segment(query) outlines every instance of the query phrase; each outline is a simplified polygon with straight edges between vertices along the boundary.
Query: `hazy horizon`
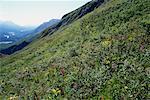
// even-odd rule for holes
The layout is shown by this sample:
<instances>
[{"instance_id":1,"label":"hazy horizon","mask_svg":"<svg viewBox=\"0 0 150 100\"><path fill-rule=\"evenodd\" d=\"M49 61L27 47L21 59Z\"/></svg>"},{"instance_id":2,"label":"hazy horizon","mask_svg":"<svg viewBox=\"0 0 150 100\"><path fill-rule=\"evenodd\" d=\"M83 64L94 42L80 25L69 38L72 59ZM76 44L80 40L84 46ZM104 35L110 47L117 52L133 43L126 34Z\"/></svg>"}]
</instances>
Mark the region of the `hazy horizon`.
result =
<instances>
[{"instance_id":1,"label":"hazy horizon","mask_svg":"<svg viewBox=\"0 0 150 100\"><path fill-rule=\"evenodd\" d=\"M88 2L92 0L89 0L55 0L42 0L44 1L38 0L7 0L5 0L0 1L0 20L3 21L11 21L16 24L24 26L30 26L39 25L44 22L48 21L52 19L61 19L63 15L64 15L74 10Z\"/></svg>"}]
</instances>

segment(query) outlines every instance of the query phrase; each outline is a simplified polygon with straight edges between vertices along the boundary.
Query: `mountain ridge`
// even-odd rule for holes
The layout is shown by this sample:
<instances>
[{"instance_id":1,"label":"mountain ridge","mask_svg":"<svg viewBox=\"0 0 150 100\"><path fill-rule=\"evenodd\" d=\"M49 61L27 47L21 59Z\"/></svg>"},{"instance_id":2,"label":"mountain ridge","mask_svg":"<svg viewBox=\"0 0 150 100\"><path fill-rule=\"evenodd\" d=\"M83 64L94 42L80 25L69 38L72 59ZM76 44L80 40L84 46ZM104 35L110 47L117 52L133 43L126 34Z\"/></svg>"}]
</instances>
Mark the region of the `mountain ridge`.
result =
<instances>
[{"instance_id":1,"label":"mountain ridge","mask_svg":"<svg viewBox=\"0 0 150 100\"><path fill-rule=\"evenodd\" d=\"M86 14L91 12L105 2L105 0L92 0L92 1L87 3L81 7L63 16L60 22L57 24L51 27L50 27L46 30L42 32L42 37L46 36L46 35L50 34L50 35L61 27L62 27L69 24L85 15L86 15Z\"/></svg>"},{"instance_id":2,"label":"mountain ridge","mask_svg":"<svg viewBox=\"0 0 150 100\"><path fill-rule=\"evenodd\" d=\"M71 23L77 20L88 13L92 12L92 11L101 5L106 1L104 0L92 0L92 1L87 3L81 7L63 16L61 20L58 21L57 19L56 24L52 25L48 27L45 27L43 31L41 31L41 33L40 32L39 30L38 32L39 27L40 29L43 24L44 26L44 23L32 32L34 33L34 34L28 37L32 37L29 41L25 41L27 42L31 43L29 42L36 40L40 38L42 38L49 34L50 35L56 31L60 28L70 24ZM10 49L6 49L6 51L9 50L11 50L11 47L8 48ZM5 50L1 51L4 53ZM41 34L36 35L38 33L40 33ZM13 46L12 46L13 48L15 47ZM22 48L24 48L23 46ZM75 16L72 16L73 15Z\"/></svg>"}]
</instances>

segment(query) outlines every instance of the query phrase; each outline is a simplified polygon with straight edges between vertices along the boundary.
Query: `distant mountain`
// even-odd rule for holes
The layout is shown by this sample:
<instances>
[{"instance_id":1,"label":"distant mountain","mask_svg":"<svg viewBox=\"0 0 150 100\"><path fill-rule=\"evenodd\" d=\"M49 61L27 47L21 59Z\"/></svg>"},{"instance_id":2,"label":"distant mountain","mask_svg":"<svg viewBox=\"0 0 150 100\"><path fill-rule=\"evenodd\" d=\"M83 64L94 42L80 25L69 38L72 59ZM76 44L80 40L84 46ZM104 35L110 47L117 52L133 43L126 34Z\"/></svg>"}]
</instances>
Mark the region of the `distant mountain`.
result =
<instances>
[{"instance_id":1,"label":"distant mountain","mask_svg":"<svg viewBox=\"0 0 150 100\"><path fill-rule=\"evenodd\" d=\"M35 27L27 26L20 26L10 21L0 21L0 42L11 41L17 41L17 40L22 38L23 37L27 35L32 31L36 28Z\"/></svg>"},{"instance_id":2,"label":"distant mountain","mask_svg":"<svg viewBox=\"0 0 150 100\"><path fill-rule=\"evenodd\" d=\"M23 29L24 28L10 21L0 21L0 33L5 32L21 32L19 31Z\"/></svg>"},{"instance_id":3,"label":"distant mountain","mask_svg":"<svg viewBox=\"0 0 150 100\"><path fill-rule=\"evenodd\" d=\"M31 26L21 26L14 23L10 21L0 21L0 34L5 33L10 33L10 32L15 34L13 35L16 35L18 37L24 36L25 35L30 31L35 29L34 25L33 27Z\"/></svg>"},{"instance_id":4,"label":"distant mountain","mask_svg":"<svg viewBox=\"0 0 150 100\"><path fill-rule=\"evenodd\" d=\"M49 27L53 25L58 23L59 22L61 21L58 19L53 19L47 22L45 22L36 28L33 32L35 33L39 33Z\"/></svg>"},{"instance_id":5,"label":"distant mountain","mask_svg":"<svg viewBox=\"0 0 150 100\"><path fill-rule=\"evenodd\" d=\"M19 34L22 29L22 27L13 23L14 22L6 21L0 21L0 41L1 45L2 43L10 41L13 42L17 41L19 38L18 34Z\"/></svg>"},{"instance_id":6,"label":"distant mountain","mask_svg":"<svg viewBox=\"0 0 150 100\"><path fill-rule=\"evenodd\" d=\"M15 33L16 32L2 32L4 33L0 33L0 42L5 42L10 41L14 42L20 39L19 38Z\"/></svg>"},{"instance_id":7,"label":"distant mountain","mask_svg":"<svg viewBox=\"0 0 150 100\"><path fill-rule=\"evenodd\" d=\"M30 33L31 34L27 36L27 41L31 41L30 42L36 38L39 34L40 33L49 27L53 27L51 26L58 24L60 21L60 19L52 19L47 22L45 22L40 25L34 30Z\"/></svg>"},{"instance_id":8,"label":"distant mountain","mask_svg":"<svg viewBox=\"0 0 150 100\"><path fill-rule=\"evenodd\" d=\"M12 45L16 42L17 42L31 33L35 28L34 26L21 26L14 23L10 21L0 21L0 50L4 49Z\"/></svg>"},{"instance_id":9,"label":"distant mountain","mask_svg":"<svg viewBox=\"0 0 150 100\"><path fill-rule=\"evenodd\" d=\"M47 28L58 23L61 20L57 19L53 19L47 22L45 22L36 28L34 30L30 27L23 27L23 28L19 26L12 23L9 23L4 26L13 27L14 27L13 30L10 31L14 31L12 32L8 32L6 28L5 27L6 31L4 30L2 30L6 32L1 33L0 36L0 52L4 54L11 54L23 48L27 45L33 40L37 37L35 36L39 34L37 33L40 33ZM21 30L20 34L23 34L21 35L15 35L15 31L17 34L18 29ZM18 28L17 30L17 26ZM9 30L11 29L7 29ZM32 30L30 30L31 28Z\"/></svg>"}]
</instances>

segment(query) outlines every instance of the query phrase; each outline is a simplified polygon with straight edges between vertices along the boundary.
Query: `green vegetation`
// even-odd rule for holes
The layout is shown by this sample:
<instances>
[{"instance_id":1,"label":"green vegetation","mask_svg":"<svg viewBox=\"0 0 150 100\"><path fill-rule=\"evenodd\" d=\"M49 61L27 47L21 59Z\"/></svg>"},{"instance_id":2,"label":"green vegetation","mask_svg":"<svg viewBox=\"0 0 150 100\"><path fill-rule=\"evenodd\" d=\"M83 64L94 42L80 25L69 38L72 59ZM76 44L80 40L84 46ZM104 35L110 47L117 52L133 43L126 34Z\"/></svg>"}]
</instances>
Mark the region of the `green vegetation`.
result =
<instances>
[{"instance_id":1,"label":"green vegetation","mask_svg":"<svg viewBox=\"0 0 150 100\"><path fill-rule=\"evenodd\" d=\"M53 34L55 32L62 27L63 27L72 23L73 22L74 22L87 14L91 12L95 9L102 5L104 2L105 4L105 0L91 0L91 1L87 3L81 7L63 16L60 22L50 27L43 31L39 37L39 38L41 37L45 37L45 36Z\"/></svg>"},{"instance_id":2,"label":"green vegetation","mask_svg":"<svg viewBox=\"0 0 150 100\"><path fill-rule=\"evenodd\" d=\"M105 4L96 9L92 12L71 24L60 29L52 35L37 40L22 50L8 57L2 58L0 60L0 64L1 68L0 73L0 91L1 99L19 99L17 98L26 99L33 99L37 100L40 99L59 100L63 99L72 100L80 99L117 100L147 100L150 95L148 93L149 91L150 63L150 13L149 8L150 2L149 0L110 0Z\"/></svg>"}]
</instances>

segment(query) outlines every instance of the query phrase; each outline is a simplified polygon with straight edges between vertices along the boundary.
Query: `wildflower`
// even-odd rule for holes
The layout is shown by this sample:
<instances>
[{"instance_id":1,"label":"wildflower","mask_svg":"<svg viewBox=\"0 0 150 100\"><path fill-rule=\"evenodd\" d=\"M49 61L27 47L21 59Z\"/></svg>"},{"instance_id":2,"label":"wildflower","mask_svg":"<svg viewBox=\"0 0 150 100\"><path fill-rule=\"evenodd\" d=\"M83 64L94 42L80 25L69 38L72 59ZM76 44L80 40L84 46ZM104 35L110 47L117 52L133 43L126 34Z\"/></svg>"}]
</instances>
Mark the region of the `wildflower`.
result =
<instances>
[{"instance_id":1,"label":"wildflower","mask_svg":"<svg viewBox=\"0 0 150 100\"><path fill-rule=\"evenodd\" d=\"M128 40L131 41L134 39L131 37L129 37Z\"/></svg>"},{"instance_id":2,"label":"wildflower","mask_svg":"<svg viewBox=\"0 0 150 100\"><path fill-rule=\"evenodd\" d=\"M65 75L65 71L64 68L62 68L60 69L60 73L63 77Z\"/></svg>"},{"instance_id":3,"label":"wildflower","mask_svg":"<svg viewBox=\"0 0 150 100\"><path fill-rule=\"evenodd\" d=\"M144 50L144 45L142 43L140 46L140 51L143 52Z\"/></svg>"},{"instance_id":4,"label":"wildflower","mask_svg":"<svg viewBox=\"0 0 150 100\"><path fill-rule=\"evenodd\" d=\"M104 100L104 99L103 95L100 99L100 100Z\"/></svg>"},{"instance_id":5,"label":"wildflower","mask_svg":"<svg viewBox=\"0 0 150 100\"><path fill-rule=\"evenodd\" d=\"M72 88L77 89L78 88L78 84L77 83L73 83L72 86Z\"/></svg>"},{"instance_id":6,"label":"wildflower","mask_svg":"<svg viewBox=\"0 0 150 100\"><path fill-rule=\"evenodd\" d=\"M128 87L126 86L123 88L128 89Z\"/></svg>"},{"instance_id":7,"label":"wildflower","mask_svg":"<svg viewBox=\"0 0 150 100\"><path fill-rule=\"evenodd\" d=\"M115 69L117 65L114 63L112 63L112 68Z\"/></svg>"},{"instance_id":8,"label":"wildflower","mask_svg":"<svg viewBox=\"0 0 150 100\"><path fill-rule=\"evenodd\" d=\"M133 41L133 37L130 36L128 39L129 41Z\"/></svg>"},{"instance_id":9,"label":"wildflower","mask_svg":"<svg viewBox=\"0 0 150 100\"><path fill-rule=\"evenodd\" d=\"M108 55L106 58L105 56L104 63L105 64L110 64L110 61Z\"/></svg>"},{"instance_id":10,"label":"wildflower","mask_svg":"<svg viewBox=\"0 0 150 100\"><path fill-rule=\"evenodd\" d=\"M105 60L104 63L106 64L110 64L110 61L109 60Z\"/></svg>"},{"instance_id":11,"label":"wildflower","mask_svg":"<svg viewBox=\"0 0 150 100\"><path fill-rule=\"evenodd\" d=\"M53 94L57 95L61 93L61 90L58 88L54 89L51 90Z\"/></svg>"},{"instance_id":12,"label":"wildflower","mask_svg":"<svg viewBox=\"0 0 150 100\"><path fill-rule=\"evenodd\" d=\"M103 47L109 47L111 45L111 41L109 40L104 40L106 41L102 41L101 43Z\"/></svg>"},{"instance_id":13,"label":"wildflower","mask_svg":"<svg viewBox=\"0 0 150 100\"><path fill-rule=\"evenodd\" d=\"M10 100L18 100L18 96L13 96L8 99Z\"/></svg>"}]
</instances>

